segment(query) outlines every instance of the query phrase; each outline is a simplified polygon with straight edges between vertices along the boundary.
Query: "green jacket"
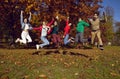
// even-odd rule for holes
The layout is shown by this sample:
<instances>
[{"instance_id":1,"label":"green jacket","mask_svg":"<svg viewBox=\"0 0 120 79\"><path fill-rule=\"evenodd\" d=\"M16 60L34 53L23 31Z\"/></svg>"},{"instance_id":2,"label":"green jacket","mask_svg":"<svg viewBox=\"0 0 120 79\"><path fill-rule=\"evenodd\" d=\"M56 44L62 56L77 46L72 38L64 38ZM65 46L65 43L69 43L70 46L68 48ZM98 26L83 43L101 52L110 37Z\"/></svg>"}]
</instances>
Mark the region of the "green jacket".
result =
<instances>
[{"instance_id":1,"label":"green jacket","mask_svg":"<svg viewBox=\"0 0 120 79\"><path fill-rule=\"evenodd\" d=\"M89 26L90 25L86 22L82 20L79 22L78 23L76 28L77 32L82 32L83 33L84 32L84 28L85 26Z\"/></svg>"}]
</instances>

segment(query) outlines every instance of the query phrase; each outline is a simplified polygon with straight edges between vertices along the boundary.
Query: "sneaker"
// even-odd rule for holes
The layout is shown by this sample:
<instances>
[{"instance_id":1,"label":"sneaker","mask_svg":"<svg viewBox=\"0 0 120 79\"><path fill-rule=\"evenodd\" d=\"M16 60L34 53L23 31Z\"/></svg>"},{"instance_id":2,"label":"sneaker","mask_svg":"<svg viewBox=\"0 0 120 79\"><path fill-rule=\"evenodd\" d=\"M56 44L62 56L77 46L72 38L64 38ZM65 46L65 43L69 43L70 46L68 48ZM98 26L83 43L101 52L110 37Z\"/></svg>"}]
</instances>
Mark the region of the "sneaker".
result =
<instances>
[{"instance_id":1,"label":"sneaker","mask_svg":"<svg viewBox=\"0 0 120 79\"><path fill-rule=\"evenodd\" d=\"M42 48L44 47L40 45L40 48Z\"/></svg>"},{"instance_id":2,"label":"sneaker","mask_svg":"<svg viewBox=\"0 0 120 79\"><path fill-rule=\"evenodd\" d=\"M100 50L104 50L103 46L101 44L99 47Z\"/></svg>"},{"instance_id":3,"label":"sneaker","mask_svg":"<svg viewBox=\"0 0 120 79\"><path fill-rule=\"evenodd\" d=\"M76 39L72 37L69 39L73 40Z\"/></svg>"},{"instance_id":4,"label":"sneaker","mask_svg":"<svg viewBox=\"0 0 120 79\"><path fill-rule=\"evenodd\" d=\"M102 47L98 47L101 49L99 50L104 50L104 48Z\"/></svg>"},{"instance_id":5,"label":"sneaker","mask_svg":"<svg viewBox=\"0 0 120 79\"><path fill-rule=\"evenodd\" d=\"M76 41L73 40L69 40L73 43Z\"/></svg>"},{"instance_id":6,"label":"sneaker","mask_svg":"<svg viewBox=\"0 0 120 79\"><path fill-rule=\"evenodd\" d=\"M18 39L14 42L16 43L20 41L20 38L16 38Z\"/></svg>"},{"instance_id":7,"label":"sneaker","mask_svg":"<svg viewBox=\"0 0 120 79\"><path fill-rule=\"evenodd\" d=\"M39 50L39 45L36 45L36 49Z\"/></svg>"}]
</instances>

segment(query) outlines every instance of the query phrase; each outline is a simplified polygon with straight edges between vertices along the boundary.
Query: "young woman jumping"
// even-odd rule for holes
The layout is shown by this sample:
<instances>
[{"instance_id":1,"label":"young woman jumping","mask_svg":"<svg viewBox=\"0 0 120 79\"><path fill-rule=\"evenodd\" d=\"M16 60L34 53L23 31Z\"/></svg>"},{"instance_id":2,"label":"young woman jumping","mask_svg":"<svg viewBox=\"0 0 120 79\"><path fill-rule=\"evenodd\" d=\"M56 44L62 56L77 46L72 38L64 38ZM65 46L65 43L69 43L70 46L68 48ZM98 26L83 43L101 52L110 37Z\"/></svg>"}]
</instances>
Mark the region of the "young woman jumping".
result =
<instances>
[{"instance_id":1,"label":"young woman jumping","mask_svg":"<svg viewBox=\"0 0 120 79\"><path fill-rule=\"evenodd\" d=\"M67 17L65 29L64 27L64 34L63 39L64 37L64 45L65 45L69 44L72 40L72 38L69 38L69 36L71 28L70 28L72 24L70 23L69 22L69 17Z\"/></svg>"},{"instance_id":2,"label":"young woman jumping","mask_svg":"<svg viewBox=\"0 0 120 79\"><path fill-rule=\"evenodd\" d=\"M39 48L43 48L44 46L49 45L49 42L47 38L46 38L48 33L50 32L51 27L50 27L52 24L54 20L53 20L49 23L47 25L45 21L43 21L42 26L38 26L40 27L33 28L33 30L37 30L41 31L41 35L40 39L41 39L43 43L41 44L36 44L36 49L39 50Z\"/></svg>"},{"instance_id":3,"label":"young woman jumping","mask_svg":"<svg viewBox=\"0 0 120 79\"><path fill-rule=\"evenodd\" d=\"M29 34L29 30L31 29L30 23L29 23L31 19L31 13L30 11L30 15L28 19L26 17L23 22L23 11L21 11L20 18L21 27L22 31L21 35L21 39L19 38L17 38L16 42L15 40L16 44L18 42L25 44L32 42L32 40Z\"/></svg>"},{"instance_id":4,"label":"young woman jumping","mask_svg":"<svg viewBox=\"0 0 120 79\"><path fill-rule=\"evenodd\" d=\"M59 48L60 47L61 39L59 33L59 25L60 27L59 17L57 15L53 25L51 33L52 35L52 41L55 48Z\"/></svg>"}]
</instances>

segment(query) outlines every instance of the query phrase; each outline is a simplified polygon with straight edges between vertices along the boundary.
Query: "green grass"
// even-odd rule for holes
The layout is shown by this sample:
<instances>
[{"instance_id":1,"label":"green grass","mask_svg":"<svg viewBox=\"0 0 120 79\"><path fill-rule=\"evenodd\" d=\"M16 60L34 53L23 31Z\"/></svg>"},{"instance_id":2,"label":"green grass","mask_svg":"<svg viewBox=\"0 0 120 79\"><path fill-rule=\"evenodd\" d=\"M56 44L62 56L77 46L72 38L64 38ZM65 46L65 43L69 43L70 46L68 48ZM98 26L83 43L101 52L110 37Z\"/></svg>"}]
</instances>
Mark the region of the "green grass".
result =
<instances>
[{"instance_id":1,"label":"green grass","mask_svg":"<svg viewBox=\"0 0 120 79\"><path fill-rule=\"evenodd\" d=\"M110 47L105 47L105 50L102 51L96 48L92 49L59 49L59 53L54 53L55 49L40 49L37 53L35 49L0 49L0 79L120 79L120 47L112 46L108 46ZM68 53L64 53L63 55L63 51L65 51ZM42 75L46 77L42 78Z\"/></svg>"}]
</instances>

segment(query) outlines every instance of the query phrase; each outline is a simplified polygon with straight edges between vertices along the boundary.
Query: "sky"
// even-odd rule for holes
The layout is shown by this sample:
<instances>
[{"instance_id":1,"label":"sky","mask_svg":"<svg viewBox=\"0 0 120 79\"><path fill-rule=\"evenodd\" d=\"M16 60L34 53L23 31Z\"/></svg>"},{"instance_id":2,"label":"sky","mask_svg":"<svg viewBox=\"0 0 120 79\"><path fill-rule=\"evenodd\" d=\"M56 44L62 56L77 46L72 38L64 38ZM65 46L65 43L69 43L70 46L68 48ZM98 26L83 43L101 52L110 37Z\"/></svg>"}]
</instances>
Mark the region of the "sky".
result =
<instances>
[{"instance_id":1,"label":"sky","mask_svg":"<svg viewBox=\"0 0 120 79\"><path fill-rule=\"evenodd\" d=\"M120 23L120 0L103 0L102 6L103 5L105 7L109 6L113 8L114 10L114 19L115 21L119 21Z\"/></svg>"}]
</instances>

